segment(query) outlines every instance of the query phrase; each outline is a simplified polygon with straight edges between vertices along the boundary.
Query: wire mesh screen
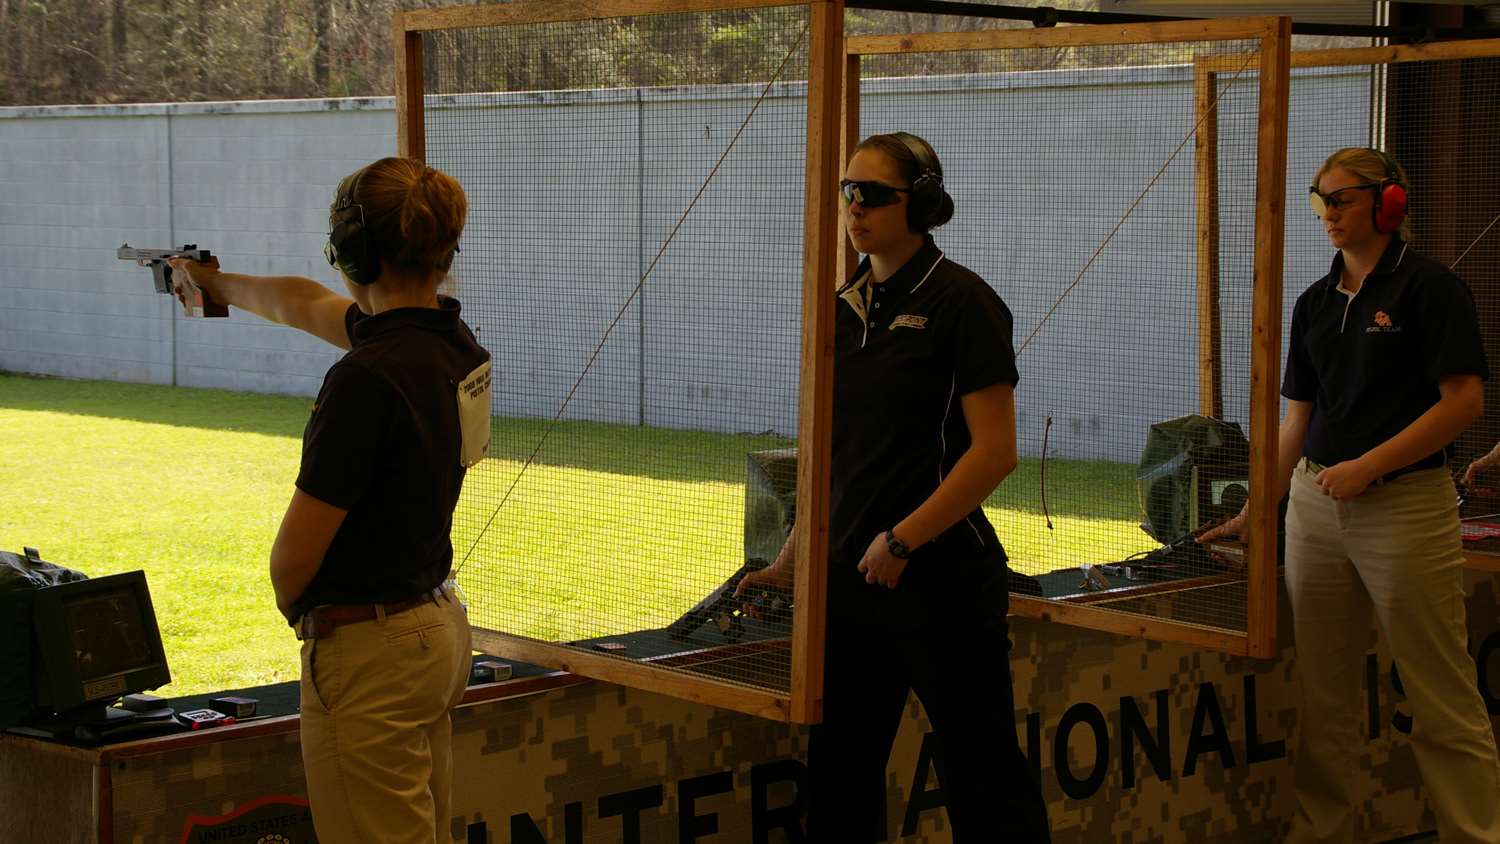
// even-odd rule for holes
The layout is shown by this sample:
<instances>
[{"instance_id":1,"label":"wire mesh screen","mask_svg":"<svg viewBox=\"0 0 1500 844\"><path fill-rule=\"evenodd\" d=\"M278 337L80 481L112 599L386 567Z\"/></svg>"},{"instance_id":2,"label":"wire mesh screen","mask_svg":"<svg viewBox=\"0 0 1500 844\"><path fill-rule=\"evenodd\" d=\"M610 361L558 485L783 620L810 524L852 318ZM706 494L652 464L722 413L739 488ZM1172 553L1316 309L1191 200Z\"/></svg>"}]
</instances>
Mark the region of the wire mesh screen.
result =
<instances>
[{"instance_id":1,"label":"wire mesh screen","mask_svg":"<svg viewBox=\"0 0 1500 844\"><path fill-rule=\"evenodd\" d=\"M1488 51L1489 57L1295 68L1293 72L1289 150L1285 326L1297 295L1328 272L1335 251L1304 197L1326 156L1343 147L1372 146L1386 150L1404 167L1409 180L1410 247L1452 268L1473 292L1490 368L1500 361L1500 220L1500 44L1470 48L1469 53ZM1466 486L1462 512L1466 550L1500 554L1500 462L1489 454L1500 438L1500 389L1493 378L1486 387L1486 412L1449 450L1449 468L1461 483L1471 462L1481 461Z\"/></svg>"},{"instance_id":2,"label":"wire mesh screen","mask_svg":"<svg viewBox=\"0 0 1500 844\"><path fill-rule=\"evenodd\" d=\"M1258 41L1229 40L865 56L860 63L860 134L910 130L934 143L957 214L934 237L949 258L986 278L1012 310L1019 382L1015 394L1019 465L984 505L1010 557L1012 593L1078 603L1235 634L1246 632L1245 554L1242 545L1200 547L1193 533L1239 511L1249 496L1248 406L1259 86ZM1208 269L1200 268L1204 179L1197 160L1206 129L1216 133L1217 155L1206 159L1218 186L1212 209L1213 233L1229 257ZM1195 104L1194 59L1224 53L1240 57L1209 95L1217 118L1206 127ZM1225 374L1214 400L1203 362L1212 347ZM1218 323L1214 331L1203 328L1206 313Z\"/></svg>"},{"instance_id":3,"label":"wire mesh screen","mask_svg":"<svg viewBox=\"0 0 1500 844\"><path fill-rule=\"evenodd\" d=\"M461 180L471 204L455 272L465 316L495 359L491 457L470 471L454 524L455 561L475 628L721 680L781 694L789 689L790 594L758 591L755 618L735 611L726 589L739 574L773 560L793 517L800 350L808 15L804 6L439 31L424 38L427 159Z\"/></svg>"}]
</instances>

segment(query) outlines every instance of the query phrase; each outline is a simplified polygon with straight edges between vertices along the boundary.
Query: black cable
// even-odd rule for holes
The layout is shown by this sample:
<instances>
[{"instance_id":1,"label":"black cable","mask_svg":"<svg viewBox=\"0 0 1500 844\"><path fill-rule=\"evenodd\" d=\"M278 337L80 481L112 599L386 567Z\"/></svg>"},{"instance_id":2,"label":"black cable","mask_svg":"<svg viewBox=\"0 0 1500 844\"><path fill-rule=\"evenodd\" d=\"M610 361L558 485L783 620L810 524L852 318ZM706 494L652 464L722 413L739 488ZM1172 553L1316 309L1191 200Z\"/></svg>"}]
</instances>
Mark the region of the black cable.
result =
<instances>
[{"instance_id":1,"label":"black cable","mask_svg":"<svg viewBox=\"0 0 1500 844\"><path fill-rule=\"evenodd\" d=\"M1047 529L1052 531L1054 527L1050 517L1046 497L1046 477L1045 473L1050 429L1052 425L1052 416L1048 415L1045 421L1044 434L1040 465L1040 498Z\"/></svg>"},{"instance_id":2,"label":"black cable","mask_svg":"<svg viewBox=\"0 0 1500 844\"><path fill-rule=\"evenodd\" d=\"M1454 269L1473 248L1481 240L1487 235L1500 219L1500 214L1497 214L1484 229L1454 261L1450 266L1450 269Z\"/></svg>"},{"instance_id":3,"label":"black cable","mask_svg":"<svg viewBox=\"0 0 1500 844\"><path fill-rule=\"evenodd\" d=\"M810 20L803 28L801 34L781 62L772 78L766 82L756 100L710 171L668 234L655 256L608 325L558 409L543 431L539 440L483 526L478 532L463 557L453 569L453 578L458 576L528 470L533 464L587 375L599 357L611 333L637 298L663 256L736 145L745 129L780 78L790 60L802 46L810 29Z\"/></svg>"},{"instance_id":4,"label":"black cable","mask_svg":"<svg viewBox=\"0 0 1500 844\"><path fill-rule=\"evenodd\" d=\"M1052 26L1059 22L1100 24L1174 21L1190 19L1174 16L1065 10L1052 7L1028 7L966 2L949 2L945 0L845 0L846 9L912 12L969 17L1028 21L1039 27Z\"/></svg>"},{"instance_id":5,"label":"black cable","mask_svg":"<svg viewBox=\"0 0 1500 844\"><path fill-rule=\"evenodd\" d=\"M1070 284L1048 309L1041 319L1015 351L1015 358L1019 357L1065 300L1077 287L1085 275L1128 219L1189 141L1194 139L1201 125L1215 109L1219 101L1239 79L1256 55L1246 53L1244 62L1221 88L1182 140L1167 158L1093 252Z\"/></svg>"}]
</instances>

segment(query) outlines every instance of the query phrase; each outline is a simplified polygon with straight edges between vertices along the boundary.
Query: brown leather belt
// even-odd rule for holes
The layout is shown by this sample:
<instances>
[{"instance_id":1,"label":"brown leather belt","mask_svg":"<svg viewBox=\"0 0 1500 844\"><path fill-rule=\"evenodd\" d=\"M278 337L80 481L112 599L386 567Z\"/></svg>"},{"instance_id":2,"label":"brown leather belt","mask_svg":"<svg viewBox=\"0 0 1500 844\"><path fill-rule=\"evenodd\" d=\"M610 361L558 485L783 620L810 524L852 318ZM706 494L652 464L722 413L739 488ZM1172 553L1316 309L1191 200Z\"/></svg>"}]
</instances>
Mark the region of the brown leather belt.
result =
<instances>
[{"instance_id":1,"label":"brown leather belt","mask_svg":"<svg viewBox=\"0 0 1500 844\"><path fill-rule=\"evenodd\" d=\"M382 607L386 618L430 602L435 604L453 596L446 583L426 592L407 600L382 604L323 605L312 608L302 615L294 625L298 640L323 638L332 634L337 627L349 624L378 619Z\"/></svg>"},{"instance_id":2,"label":"brown leather belt","mask_svg":"<svg viewBox=\"0 0 1500 844\"><path fill-rule=\"evenodd\" d=\"M1378 486L1410 473L1432 468L1442 468L1447 464L1441 464L1434 466L1423 466L1416 464L1411 464L1383 475L1371 482L1371 486ZM1323 471L1328 467L1309 458L1304 458L1310 471L1315 474Z\"/></svg>"}]
</instances>

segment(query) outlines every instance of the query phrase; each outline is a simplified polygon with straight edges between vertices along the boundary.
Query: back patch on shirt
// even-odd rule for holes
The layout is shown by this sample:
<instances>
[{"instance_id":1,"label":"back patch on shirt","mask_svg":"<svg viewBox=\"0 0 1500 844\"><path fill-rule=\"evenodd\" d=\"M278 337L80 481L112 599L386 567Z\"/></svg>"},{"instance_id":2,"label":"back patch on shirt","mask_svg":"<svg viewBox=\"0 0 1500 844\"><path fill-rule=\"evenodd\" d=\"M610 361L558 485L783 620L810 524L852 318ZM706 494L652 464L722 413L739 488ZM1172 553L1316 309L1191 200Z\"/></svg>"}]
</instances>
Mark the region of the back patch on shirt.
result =
<instances>
[{"instance_id":1,"label":"back patch on shirt","mask_svg":"<svg viewBox=\"0 0 1500 844\"><path fill-rule=\"evenodd\" d=\"M490 443L491 373L492 361L487 360L469 374L458 386L456 393L461 436L460 461L462 466L469 467L479 462L486 456Z\"/></svg>"}]
</instances>

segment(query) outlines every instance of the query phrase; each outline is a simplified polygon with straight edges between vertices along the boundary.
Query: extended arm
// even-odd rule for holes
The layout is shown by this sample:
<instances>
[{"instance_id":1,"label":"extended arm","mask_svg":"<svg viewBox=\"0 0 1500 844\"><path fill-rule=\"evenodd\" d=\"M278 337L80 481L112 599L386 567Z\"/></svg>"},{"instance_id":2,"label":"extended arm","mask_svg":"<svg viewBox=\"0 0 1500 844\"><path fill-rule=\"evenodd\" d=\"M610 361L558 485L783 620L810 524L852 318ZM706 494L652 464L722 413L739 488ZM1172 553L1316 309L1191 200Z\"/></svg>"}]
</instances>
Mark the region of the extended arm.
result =
<instances>
[{"instance_id":1,"label":"extended arm","mask_svg":"<svg viewBox=\"0 0 1500 844\"><path fill-rule=\"evenodd\" d=\"M350 349L350 342L345 326L344 318L352 299L342 296L313 280L294 276L255 276L219 272L217 260L210 263L200 263L174 258L170 263L174 270L186 272L195 284L212 294L217 301L249 311L268 320L302 330L345 350Z\"/></svg>"}]
</instances>

